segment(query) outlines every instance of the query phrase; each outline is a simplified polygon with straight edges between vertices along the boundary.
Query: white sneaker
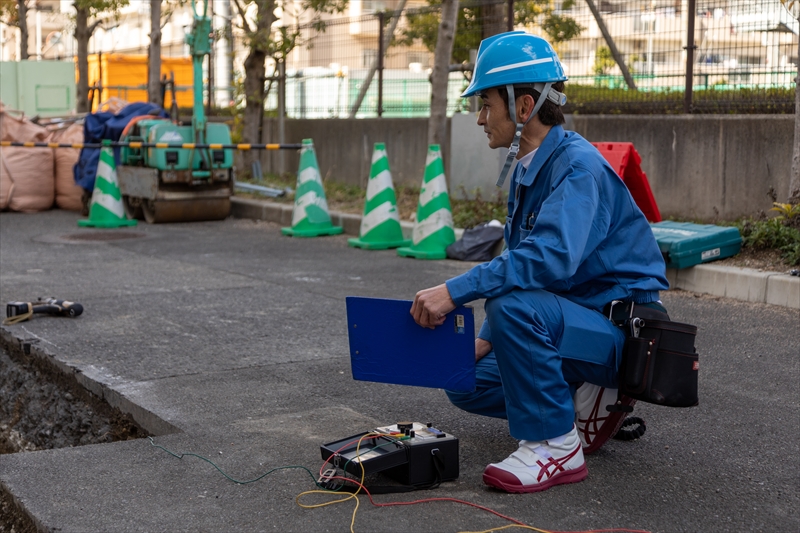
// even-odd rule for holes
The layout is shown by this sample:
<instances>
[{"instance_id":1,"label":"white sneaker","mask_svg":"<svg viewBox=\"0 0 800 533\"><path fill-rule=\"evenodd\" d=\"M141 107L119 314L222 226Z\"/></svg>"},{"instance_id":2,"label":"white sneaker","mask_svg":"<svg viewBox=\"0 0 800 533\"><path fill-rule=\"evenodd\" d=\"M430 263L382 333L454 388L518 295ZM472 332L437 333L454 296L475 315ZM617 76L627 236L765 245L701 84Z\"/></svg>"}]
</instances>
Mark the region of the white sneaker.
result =
<instances>
[{"instance_id":1,"label":"white sneaker","mask_svg":"<svg viewBox=\"0 0 800 533\"><path fill-rule=\"evenodd\" d=\"M483 478L484 483L492 487L511 493L526 493L542 491L556 485L578 482L586 478L588 473L576 428L574 427L567 435L554 440L562 444L553 444L549 441L521 441L518 449L502 462L490 464L484 471Z\"/></svg>"},{"instance_id":2,"label":"white sneaker","mask_svg":"<svg viewBox=\"0 0 800 533\"><path fill-rule=\"evenodd\" d=\"M618 404L618 390L610 389L588 383L584 383L576 392L573 399L576 414L575 423L585 454L591 454L599 448L618 431L628 413L623 411L608 412L606 406ZM618 407L635 405L635 400L626 396L622 396Z\"/></svg>"}]
</instances>

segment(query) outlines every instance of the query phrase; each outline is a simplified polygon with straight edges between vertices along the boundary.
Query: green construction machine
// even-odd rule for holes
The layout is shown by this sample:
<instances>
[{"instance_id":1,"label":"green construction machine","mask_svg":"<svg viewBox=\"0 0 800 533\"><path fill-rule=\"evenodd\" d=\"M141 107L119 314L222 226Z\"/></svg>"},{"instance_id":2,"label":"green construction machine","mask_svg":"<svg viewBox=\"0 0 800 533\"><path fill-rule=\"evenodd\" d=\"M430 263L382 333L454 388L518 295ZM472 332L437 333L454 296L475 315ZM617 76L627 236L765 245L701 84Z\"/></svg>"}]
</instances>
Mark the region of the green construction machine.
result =
<instances>
[{"instance_id":1,"label":"green construction machine","mask_svg":"<svg viewBox=\"0 0 800 533\"><path fill-rule=\"evenodd\" d=\"M173 113L172 120L146 117L130 124L119 141L134 145L122 147L120 162L117 172L124 207L129 218L142 219L149 223L218 220L226 218L230 212L230 197L233 191L233 152L229 149L214 149L213 145L231 145L230 128L225 124L208 122L204 111L203 94L203 61L211 50L211 21L207 15L208 2L204 2L203 13L199 15L195 0L191 0L195 19L190 33L186 33L186 41L190 48L193 62L193 113L191 125L177 124L177 113ZM151 147L135 148L136 143L166 143L172 146L167 148ZM173 148L183 144L191 145L191 148Z\"/></svg>"}]
</instances>

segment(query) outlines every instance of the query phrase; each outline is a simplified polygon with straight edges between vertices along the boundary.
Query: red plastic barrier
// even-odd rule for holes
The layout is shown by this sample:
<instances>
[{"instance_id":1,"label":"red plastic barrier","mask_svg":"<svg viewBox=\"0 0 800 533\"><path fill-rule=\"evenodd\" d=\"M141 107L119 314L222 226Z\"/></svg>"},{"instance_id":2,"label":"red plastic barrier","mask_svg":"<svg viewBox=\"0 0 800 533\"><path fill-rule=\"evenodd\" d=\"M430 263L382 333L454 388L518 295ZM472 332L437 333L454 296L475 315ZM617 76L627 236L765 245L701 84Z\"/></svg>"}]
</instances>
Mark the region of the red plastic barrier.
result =
<instances>
[{"instance_id":1,"label":"red plastic barrier","mask_svg":"<svg viewBox=\"0 0 800 533\"><path fill-rule=\"evenodd\" d=\"M641 158L632 143L622 142L611 143L605 142L592 143L600 152L625 183L638 207L641 209L648 221L653 222L660 222L662 219L645 173L640 169Z\"/></svg>"}]
</instances>

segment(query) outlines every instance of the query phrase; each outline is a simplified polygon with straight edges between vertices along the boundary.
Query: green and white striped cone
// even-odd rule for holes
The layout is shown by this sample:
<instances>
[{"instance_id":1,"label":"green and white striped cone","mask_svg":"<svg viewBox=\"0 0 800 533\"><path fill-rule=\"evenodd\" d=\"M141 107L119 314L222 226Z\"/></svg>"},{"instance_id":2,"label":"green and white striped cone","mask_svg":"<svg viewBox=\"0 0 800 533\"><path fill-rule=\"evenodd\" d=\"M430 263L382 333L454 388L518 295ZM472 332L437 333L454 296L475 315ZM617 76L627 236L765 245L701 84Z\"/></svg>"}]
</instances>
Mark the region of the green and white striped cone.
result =
<instances>
[{"instance_id":1,"label":"green and white striped cone","mask_svg":"<svg viewBox=\"0 0 800 533\"><path fill-rule=\"evenodd\" d=\"M428 151L425 172L417 209L416 220L412 235L412 245L408 247L397 248L397 255L422 259L446 259L446 247L455 241L451 208L439 145L430 145Z\"/></svg>"},{"instance_id":2,"label":"green and white striped cone","mask_svg":"<svg viewBox=\"0 0 800 533\"><path fill-rule=\"evenodd\" d=\"M96 177L89 213L89 218L78 221L78 227L88 227L111 228L134 226L138 221L126 218L123 206L117 176L113 152L110 146L105 146L101 148Z\"/></svg>"},{"instance_id":3,"label":"green and white striped cone","mask_svg":"<svg viewBox=\"0 0 800 533\"><path fill-rule=\"evenodd\" d=\"M297 177L295 199L292 218L292 226L282 228L282 234L297 237L310 237L341 234L344 229L340 226L333 226L330 217L312 139L303 139L302 144L299 168Z\"/></svg>"},{"instance_id":4,"label":"green and white striped cone","mask_svg":"<svg viewBox=\"0 0 800 533\"><path fill-rule=\"evenodd\" d=\"M396 194L393 185L386 149L384 143L375 143L373 152L370 176L367 187L364 211L361 223L359 238L348 239L348 244L354 247L375 250L394 248L410 245L410 241L403 238L397 206Z\"/></svg>"}]
</instances>

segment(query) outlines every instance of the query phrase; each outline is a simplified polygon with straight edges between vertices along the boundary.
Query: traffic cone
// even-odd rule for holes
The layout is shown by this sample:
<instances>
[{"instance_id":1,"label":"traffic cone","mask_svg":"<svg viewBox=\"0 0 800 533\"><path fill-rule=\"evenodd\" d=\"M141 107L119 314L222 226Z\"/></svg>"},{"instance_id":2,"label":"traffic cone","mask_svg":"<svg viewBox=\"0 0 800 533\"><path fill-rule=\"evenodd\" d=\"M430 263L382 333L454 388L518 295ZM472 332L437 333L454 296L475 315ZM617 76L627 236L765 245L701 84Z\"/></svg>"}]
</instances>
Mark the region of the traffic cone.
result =
<instances>
[{"instance_id":1,"label":"traffic cone","mask_svg":"<svg viewBox=\"0 0 800 533\"><path fill-rule=\"evenodd\" d=\"M446 259L446 248L455 241L451 208L439 145L430 145L427 156L425 172L419 199L416 220L412 235L412 245L408 247L397 248L397 255L422 259Z\"/></svg>"},{"instance_id":2,"label":"traffic cone","mask_svg":"<svg viewBox=\"0 0 800 533\"><path fill-rule=\"evenodd\" d=\"M403 238L397 206L396 194L393 185L386 149L384 143L375 143L372 159L370 177L367 188L364 212L361 223L359 238L348 239L348 244L353 247L376 250L408 246L411 242Z\"/></svg>"},{"instance_id":3,"label":"traffic cone","mask_svg":"<svg viewBox=\"0 0 800 533\"><path fill-rule=\"evenodd\" d=\"M297 237L310 237L341 234L344 229L340 226L333 226L328 211L328 207L319 171L312 139L303 139L302 144L300 162L299 166L292 219L292 227L282 227L282 234Z\"/></svg>"},{"instance_id":4,"label":"traffic cone","mask_svg":"<svg viewBox=\"0 0 800 533\"><path fill-rule=\"evenodd\" d=\"M121 198L121 193L119 188L113 152L110 146L102 146L100 155L88 219L78 220L78 227L85 227L114 228L120 227L135 226L137 221L126 218ZM107 140L103 144L110 144Z\"/></svg>"}]
</instances>

